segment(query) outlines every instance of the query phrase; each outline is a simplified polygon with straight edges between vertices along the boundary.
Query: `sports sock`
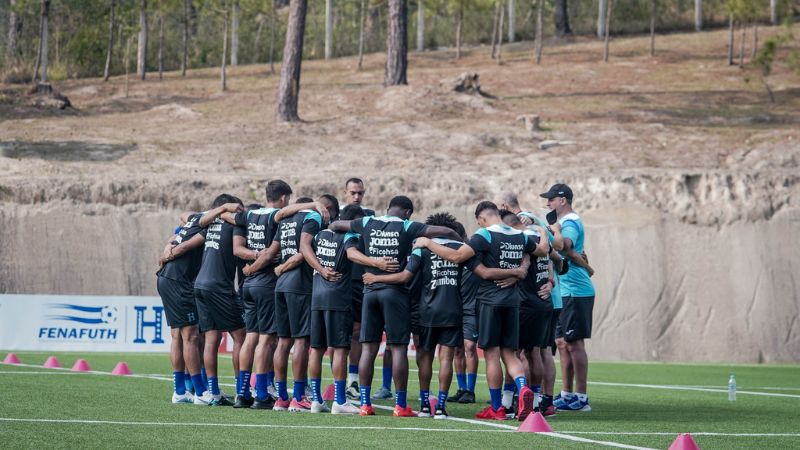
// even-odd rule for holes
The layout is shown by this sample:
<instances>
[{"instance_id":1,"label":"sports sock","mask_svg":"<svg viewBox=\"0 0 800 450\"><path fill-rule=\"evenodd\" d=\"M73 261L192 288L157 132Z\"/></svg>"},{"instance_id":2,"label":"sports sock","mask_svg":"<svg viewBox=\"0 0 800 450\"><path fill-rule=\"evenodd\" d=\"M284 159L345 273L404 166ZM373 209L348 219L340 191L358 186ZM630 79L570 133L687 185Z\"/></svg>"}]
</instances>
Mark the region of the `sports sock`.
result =
<instances>
[{"instance_id":1,"label":"sports sock","mask_svg":"<svg viewBox=\"0 0 800 450\"><path fill-rule=\"evenodd\" d=\"M251 396L250 383L251 375L251 371L240 371L239 380L240 378L240 390L238 393L246 399L249 399Z\"/></svg>"},{"instance_id":2,"label":"sports sock","mask_svg":"<svg viewBox=\"0 0 800 450\"><path fill-rule=\"evenodd\" d=\"M467 376L467 390L470 392L474 392L475 390L476 383L477 379L477 373L468 373Z\"/></svg>"},{"instance_id":3,"label":"sports sock","mask_svg":"<svg viewBox=\"0 0 800 450\"><path fill-rule=\"evenodd\" d=\"M214 376L216 377L208 377L208 388L212 395L220 395L220 392L218 382L218 377Z\"/></svg>"},{"instance_id":4,"label":"sports sock","mask_svg":"<svg viewBox=\"0 0 800 450\"><path fill-rule=\"evenodd\" d=\"M279 397L282 401L286 401L289 399L287 387L287 381L283 380L276 380L277 389Z\"/></svg>"},{"instance_id":5,"label":"sports sock","mask_svg":"<svg viewBox=\"0 0 800 450\"><path fill-rule=\"evenodd\" d=\"M202 366L200 374L202 378L204 387L205 386L208 386L208 379L206 369L203 367Z\"/></svg>"},{"instance_id":6,"label":"sports sock","mask_svg":"<svg viewBox=\"0 0 800 450\"><path fill-rule=\"evenodd\" d=\"M581 402L586 402L588 399L588 395L584 393L576 393L576 394L578 398Z\"/></svg>"},{"instance_id":7,"label":"sports sock","mask_svg":"<svg viewBox=\"0 0 800 450\"><path fill-rule=\"evenodd\" d=\"M447 400L448 395L448 391L441 391L440 389L438 396L437 409L441 409L444 410L445 408L445 404Z\"/></svg>"},{"instance_id":8,"label":"sports sock","mask_svg":"<svg viewBox=\"0 0 800 450\"><path fill-rule=\"evenodd\" d=\"M491 389L490 387L489 392L490 390L491 405L492 409L496 411L502 406L501 393L501 389Z\"/></svg>"},{"instance_id":9,"label":"sports sock","mask_svg":"<svg viewBox=\"0 0 800 450\"><path fill-rule=\"evenodd\" d=\"M267 388L270 386L274 385L275 377L275 373L274 371L270 371L266 373L267 379Z\"/></svg>"},{"instance_id":10,"label":"sports sock","mask_svg":"<svg viewBox=\"0 0 800 450\"><path fill-rule=\"evenodd\" d=\"M427 407L431 406L429 404L429 390L420 390L420 410L421 410L427 406Z\"/></svg>"},{"instance_id":11,"label":"sports sock","mask_svg":"<svg viewBox=\"0 0 800 450\"><path fill-rule=\"evenodd\" d=\"M509 391L513 393L515 389L516 385L513 383L509 384L504 384L503 387L503 391Z\"/></svg>"},{"instance_id":12,"label":"sports sock","mask_svg":"<svg viewBox=\"0 0 800 450\"><path fill-rule=\"evenodd\" d=\"M406 391L398 391L400 390L396 391L396 405L401 407L402 408L406 408L407 406L407 395Z\"/></svg>"},{"instance_id":13,"label":"sports sock","mask_svg":"<svg viewBox=\"0 0 800 450\"><path fill-rule=\"evenodd\" d=\"M389 367L383 367L382 370L382 387L388 390L391 390L392 376L392 370L391 366Z\"/></svg>"},{"instance_id":14,"label":"sports sock","mask_svg":"<svg viewBox=\"0 0 800 450\"><path fill-rule=\"evenodd\" d=\"M346 383L349 387L353 382L357 382L358 380L358 365L356 364L349 364L348 368L347 383Z\"/></svg>"},{"instance_id":15,"label":"sports sock","mask_svg":"<svg viewBox=\"0 0 800 450\"><path fill-rule=\"evenodd\" d=\"M188 372L184 372L184 390L187 391L191 391L195 388L194 387L191 380L191 376Z\"/></svg>"},{"instance_id":16,"label":"sports sock","mask_svg":"<svg viewBox=\"0 0 800 450\"><path fill-rule=\"evenodd\" d=\"M200 374L196 374L191 376L191 380L194 387L196 397L197 396L202 396L206 390L206 386L203 382L202 376Z\"/></svg>"},{"instance_id":17,"label":"sports sock","mask_svg":"<svg viewBox=\"0 0 800 450\"><path fill-rule=\"evenodd\" d=\"M511 391L507 390L503 390L501 396L501 405L507 409L511 407L513 402L513 390Z\"/></svg>"},{"instance_id":18,"label":"sports sock","mask_svg":"<svg viewBox=\"0 0 800 450\"><path fill-rule=\"evenodd\" d=\"M567 399L573 397L574 395L574 393L562 390L561 392L561 396L563 399Z\"/></svg>"},{"instance_id":19,"label":"sports sock","mask_svg":"<svg viewBox=\"0 0 800 450\"><path fill-rule=\"evenodd\" d=\"M295 400L299 402L305 394L306 380L294 380L293 385L293 395Z\"/></svg>"},{"instance_id":20,"label":"sports sock","mask_svg":"<svg viewBox=\"0 0 800 450\"><path fill-rule=\"evenodd\" d=\"M360 402L362 406L365 405L371 405L371 386L360 385L359 390L360 388Z\"/></svg>"},{"instance_id":21,"label":"sports sock","mask_svg":"<svg viewBox=\"0 0 800 450\"><path fill-rule=\"evenodd\" d=\"M183 371L174 371L173 374L174 390L177 395L185 395L186 390L185 387L185 375Z\"/></svg>"},{"instance_id":22,"label":"sports sock","mask_svg":"<svg viewBox=\"0 0 800 450\"><path fill-rule=\"evenodd\" d=\"M311 382L312 394L313 400L319 403L323 402L322 396L320 390L321 378L313 378L309 381Z\"/></svg>"},{"instance_id":23,"label":"sports sock","mask_svg":"<svg viewBox=\"0 0 800 450\"><path fill-rule=\"evenodd\" d=\"M526 378L524 376L520 376L515 379L515 383L517 388L517 392L521 392L522 390L527 384Z\"/></svg>"},{"instance_id":24,"label":"sports sock","mask_svg":"<svg viewBox=\"0 0 800 450\"><path fill-rule=\"evenodd\" d=\"M256 374L256 395L259 400L265 400L267 396L267 389L268 385L267 380L267 374Z\"/></svg>"},{"instance_id":25,"label":"sports sock","mask_svg":"<svg viewBox=\"0 0 800 450\"><path fill-rule=\"evenodd\" d=\"M466 374L464 373L457 373L456 376L459 390L467 390L467 381Z\"/></svg>"},{"instance_id":26,"label":"sports sock","mask_svg":"<svg viewBox=\"0 0 800 450\"><path fill-rule=\"evenodd\" d=\"M241 390L241 370L240 373L235 376L235 394L238 396Z\"/></svg>"},{"instance_id":27,"label":"sports sock","mask_svg":"<svg viewBox=\"0 0 800 450\"><path fill-rule=\"evenodd\" d=\"M335 398L336 404L343 405L346 403L346 396L345 392L346 388L345 380L334 380Z\"/></svg>"}]
</instances>

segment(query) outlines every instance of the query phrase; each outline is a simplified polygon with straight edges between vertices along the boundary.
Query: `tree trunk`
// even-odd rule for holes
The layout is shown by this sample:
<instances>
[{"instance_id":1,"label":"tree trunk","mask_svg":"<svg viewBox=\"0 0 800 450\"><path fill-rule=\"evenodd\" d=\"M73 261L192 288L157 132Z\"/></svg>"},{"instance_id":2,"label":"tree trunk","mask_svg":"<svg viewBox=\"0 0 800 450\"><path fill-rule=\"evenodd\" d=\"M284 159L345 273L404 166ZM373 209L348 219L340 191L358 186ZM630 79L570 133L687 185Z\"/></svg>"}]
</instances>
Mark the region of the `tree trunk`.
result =
<instances>
[{"instance_id":1,"label":"tree trunk","mask_svg":"<svg viewBox=\"0 0 800 450\"><path fill-rule=\"evenodd\" d=\"M238 66L239 40L240 16L240 6L238 1L234 1L232 8L230 46L230 62L231 66Z\"/></svg>"},{"instance_id":2,"label":"tree trunk","mask_svg":"<svg viewBox=\"0 0 800 450\"><path fill-rule=\"evenodd\" d=\"M599 5L597 23L597 37L600 39L604 39L605 35L606 13L608 0L600 0L598 3Z\"/></svg>"},{"instance_id":3,"label":"tree trunk","mask_svg":"<svg viewBox=\"0 0 800 450\"><path fill-rule=\"evenodd\" d=\"M417 51L420 52L424 51L425 20L425 15L423 3L423 0L418 0L417 17Z\"/></svg>"},{"instance_id":4,"label":"tree trunk","mask_svg":"<svg viewBox=\"0 0 800 450\"><path fill-rule=\"evenodd\" d=\"M387 56L384 79L384 86L407 85L407 0L389 0L388 26L387 39Z\"/></svg>"},{"instance_id":5,"label":"tree trunk","mask_svg":"<svg viewBox=\"0 0 800 450\"><path fill-rule=\"evenodd\" d=\"M133 34L127 37L124 65L125 67L125 98L129 98L129 83L130 61L130 57L131 47L133 38Z\"/></svg>"},{"instance_id":6,"label":"tree trunk","mask_svg":"<svg viewBox=\"0 0 800 450\"><path fill-rule=\"evenodd\" d=\"M259 15L257 18L257 23L258 25L256 30L255 39L255 53L254 51L255 57L255 62L259 62L261 60L260 55L261 57L261 39L263 28L264 23L266 19L265 19L263 15Z\"/></svg>"},{"instance_id":7,"label":"tree trunk","mask_svg":"<svg viewBox=\"0 0 800 450\"><path fill-rule=\"evenodd\" d=\"M226 65L228 54L227 52L228 48L228 37L230 14L229 8L226 2L222 4L224 9L223 14L223 45L221 63L221 70L220 74L221 78L221 89L223 92L227 90L226 75Z\"/></svg>"},{"instance_id":8,"label":"tree trunk","mask_svg":"<svg viewBox=\"0 0 800 450\"><path fill-rule=\"evenodd\" d=\"M7 55L9 55L11 66L17 65L18 57L18 38L20 30L22 24L22 20L18 16L15 11L16 0L10 0L9 9L9 22L7 46Z\"/></svg>"},{"instance_id":9,"label":"tree trunk","mask_svg":"<svg viewBox=\"0 0 800 450\"><path fill-rule=\"evenodd\" d=\"M770 0L770 23L773 25L778 25L779 23L779 19L777 7L778 0Z\"/></svg>"},{"instance_id":10,"label":"tree trunk","mask_svg":"<svg viewBox=\"0 0 800 450\"><path fill-rule=\"evenodd\" d=\"M115 8L116 4L116 0L111 0L110 11L109 29L109 33L107 51L105 66L104 71L104 81L108 81L110 75L110 71L112 59L114 36Z\"/></svg>"},{"instance_id":11,"label":"tree trunk","mask_svg":"<svg viewBox=\"0 0 800 450\"><path fill-rule=\"evenodd\" d=\"M544 0L537 0L537 14L536 21L535 44L535 60L536 64L540 64L541 60L542 51L543 43L543 4Z\"/></svg>"},{"instance_id":12,"label":"tree trunk","mask_svg":"<svg viewBox=\"0 0 800 450\"><path fill-rule=\"evenodd\" d=\"M508 42L511 43L515 42L515 34L516 12L516 0L508 0Z\"/></svg>"},{"instance_id":13,"label":"tree trunk","mask_svg":"<svg viewBox=\"0 0 800 450\"><path fill-rule=\"evenodd\" d=\"M307 8L307 0L291 0L289 17L287 27L286 41L284 46L283 59L278 95L278 116L279 120L290 122L300 120L298 114L298 105L304 32Z\"/></svg>"},{"instance_id":14,"label":"tree trunk","mask_svg":"<svg viewBox=\"0 0 800 450\"><path fill-rule=\"evenodd\" d=\"M753 44L751 54L751 59L755 59L757 55L758 47L758 23L754 21L753 40Z\"/></svg>"},{"instance_id":15,"label":"tree trunk","mask_svg":"<svg viewBox=\"0 0 800 450\"><path fill-rule=\"evenodd\" d=\"M461 59L462 34L463 21L464 9L464 0L459 0L459 9L457 18L456 35L456 59Z\"/></svg>"},{"instance_id":16,"label":"tree trunk","mask_svg":"<svg viewBox=\"0 0 800 450\"><path fill-rule=\"evenodd\" d=\"M275 73L274 62L274 46L276 39L276 17L275 0L271 0L271 13L270 17L271 31L271 35L269 53L269 57L270 69L271 73Z\"/></svg>"},{"instance_id":17,"label":"tree trunk","mask_svg":"<svg viewBox=\"0 0 800 450\"><path fill-rule=\"evenodd\" d=\"M50 0L42 0L41 5L40 30L40 40L39 49L34 77L34 83L39 79L43 82L47 82L47 78L49 49L49 16Z\"/></svg>"},{"instance_id":18,"label":"tree trunk","mask_svg":"<svg viewBox=\"0 0 800 450\"><path fill-rule=\"evenodd\" d=\"M158 53L158 62L159 80L163 80L163 55L164 33L164 21L163 4L159 4L159 16L158 20L159 30Z\"/></svg>"},{"instance_id":19,"label":"tree trunk","mask_svg":"<svg viewBox=\"0 0 800 450\"><path fill-rule=\"evenodd\" d=\"M141 0L138 41L137 62L137 73L141 80L145 80L146 76L147 39L148 37L147 12L147 0Z\"/></svg>"},{"instance_id":20,"label":"tree trunk","mask_svg":"<svg viewBox=\"0 0 800 450\"><path fill-rule=\"evenodd\" d=\"M191 6L191 0L185 0L184 3L183 36L183 44L181 66L181 76L186 76L186 72L188 63L188 54L189 32L189 18Z\"/></svg>"},{"instance_id":21,"label":"tree trunk","mask_svg":"<svg viewBox=\"0 0 800 450\"><path fill-rule=\"evenodd\" d=\"M495 0L495 14L493 23L492 40L492 45L491 58L496 59L498 29L499 27L501 10L502 6L501 4L501 0Z\"/></svg>"},{"instance_id":22,"label":"tree trunk","mask_svg":"<svg viewBox=\"0 0 800 450\"><path fill-rule=\"evenodd\" d=\"M605 25L605 33L604 44L603 61L608 63L609 53L610 29L611 18L613 6L613 0L607 0L607 7L605 17L606 20Z\"/></svg>"},{"instance_id":23,"label":"tree trunk","mask_svg":"<svg viewBox=\"0 0 800 450\"><path fill-rule=\"evenodd\" d=\"M733 66L734 62L734 43L735 45L734 38L734 18L732 12L729 16L729 28L728 51L728 64Z\"/></svg>"},{"instance_id":24,"label":"tree trunk","mask_svg":"<svg viewBox=\"0 0 800 450\"><path fill-rule=\"evenodd\" d=\"M504 1L502 0L500 2L500 14L498 26L498 30L497 57L497 63L498 65L502 64L502 46L504 37L503 36L505 17L505 12Z\"/></svg>"},{"instance_id":25,"label":"tree trunk","mask_svg":"<svg viewBox=\"0 0 800 450\"><path fill-rule=\"evenodd\" d=\"M568 4L568 0L555 0L554 11L554 16L556 35L559 37L563 37L572 33L572 31L569 23Z\"/></svg>"},{"instance_id":26,"label":"tree trunk","mask_svg":"<svg viewBox=\"0 0 800 450\"><path fill-rule=\"evenodd\" d=\"M695 30L697 31L701 31L703 26L703 0L695 0Z\"/></svg>"},{"instance_id":27,"label":"tree trunk","mask_svg":"<svg viewBox=\"0 0 800 450\"><path fill-rule=\"evenodd\" d=\"M358 57L358 62L357 67L359 71L362 68L364 47L365 29L366 4L366 0L361 0L360 17L359 34Z\"/></svg>"},{"instance_id":28,"label":"tree trunk","mask_svg":"<svg viewBox=\"0 0 800 450\"><path fill-rule=\"evenodd\" d=\"M657 10L657 0L651 0L651 7L650 30L650 53L651 57L655 56L655 29Z\"/></svg>"},{"instance_id":29,"label":"tree trunk","mask_svg":"<svg viewBox=\"0 0 800 450\"><path fill-rule=\"evenodd\" d=\"M743 21L740 25L741 29L740 49L739 54L739 67L742 68L744 67L744 59L745 47L746 35L747 25Z\"/></svg>"},{"instance_id":30,"label":"tree trunk","mask_svg":"<svg viewBox=\"0 0 800 450\"><path fill-rule=\"evenodd\" d=\"M333 0L325 0L325 41L324 56L326 60L331 59L333 52L333 30L334 26L333 15Z\"/></svg>"}]
</instances>

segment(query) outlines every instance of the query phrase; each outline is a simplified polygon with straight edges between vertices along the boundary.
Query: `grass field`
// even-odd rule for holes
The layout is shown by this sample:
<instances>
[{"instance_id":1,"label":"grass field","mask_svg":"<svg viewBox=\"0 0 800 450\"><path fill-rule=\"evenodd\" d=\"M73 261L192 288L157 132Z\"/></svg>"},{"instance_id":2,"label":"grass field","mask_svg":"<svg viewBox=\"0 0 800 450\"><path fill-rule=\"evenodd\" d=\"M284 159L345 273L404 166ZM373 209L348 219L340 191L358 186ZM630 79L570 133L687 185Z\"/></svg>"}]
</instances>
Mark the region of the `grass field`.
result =
<instances>
[{"instance_id":1,"label":"grass field","mask_svg":"<svg viewBox=\"0 0 800 450\"><path fill-rule=\"evenodd\" d=\"M773 449L800 448L800 366L752 365L645 364L593 362L590 371L590 397L593 411L589 413L560 413L549 421L556 435L514 433L517 423L472 421L475 412L486 405L488 393L484 378L479 375L476 405L448 405L452 420L442 421L415 418L396 419L388 409L378 409L375 418L283 413L170 404L171 370L167 354L56 353L62 365L68 368L79 358L87 358L95 373L83 374L40 368L48 354L33 352L17 352L23 365L0 365L0 434L3 448L82 448L91 447L170 448L235 446L244 448L271 447L424 448L596 448L601 446L667 448L679 432L691 432L701 448L768 448ZM108 375L117 361L126 361L135 375L130 378ZM739 390L736 402L728 402L726 383L731 372L736 375ZM417 405L416 371L411 372L408 397L415 410ZM221 366L230 373L229 357L222 357ZM232 386L233 377L226 377L221 382ZM330 382L330 372L324 374L324 386ZM230 386L222 386L230 394L234 389ZM389 407L391 402L374 402Z\"/></svg>"}]
</instances>

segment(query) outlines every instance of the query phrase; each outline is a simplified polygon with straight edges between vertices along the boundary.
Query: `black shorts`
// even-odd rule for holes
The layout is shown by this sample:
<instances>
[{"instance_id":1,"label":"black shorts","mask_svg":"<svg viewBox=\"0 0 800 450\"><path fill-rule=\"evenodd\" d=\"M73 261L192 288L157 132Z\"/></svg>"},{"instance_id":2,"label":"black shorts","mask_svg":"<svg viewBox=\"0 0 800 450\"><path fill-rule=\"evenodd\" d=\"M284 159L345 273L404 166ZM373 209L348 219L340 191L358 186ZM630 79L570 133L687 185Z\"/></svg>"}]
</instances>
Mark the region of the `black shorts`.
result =
<instances>
[{"instance_id":1,"label":"black shorts","mask_svg":"<svg viewBox=\"0 0 800 450\"><path fill-rule=\"evenodd\" d=\"M191 283L174 280L159 276L157 280L157 290L162 300L168 325L172 328L179 328L197 325L198 321L197 307L194 294L194 289Z\"/></svg>"},{"instance_id":2,"label":"black shorts","mask_svg":"<svg viewBox=\"0 0 800 450\"><path fill-rule=\"evenodd\" d=\"M243 298L245 306L245 324L248 332L257 332L260 334L274 334L275 295L274 284L271 286L245 286L243 290ZM248 323L247 312L247 307L248 303L254 303L255 307L255 324L251 329Z\"/></svg>"},{"instance_id":3,"label":"black shorts","mask_svg":"<svg viewBox=\"0 0 800 450\"><path fill-rule=\"evenodd\" d=\"M311 294L304 294L277 292L275 294L274 319L274 329L278 336L284 338L300 338L310 336L310 324Z\"/></svg>"},{"instance_id":4,"label":"black shorts","mask_svg":"<svg viewBox=\"0 0 800 450\"><path fill-rule=\"evenodd\" d=\"M556 331L560 317L561 308L553 309L549 326L548 337L549 339L547 347L551 347L554 356L556 351L556 345L555 341L556 337Z\"/></svg>"},{"instance_id":5,"label":"black shorts","mask_svg":"<svg viewBox=\"0 0 800 450\"><path fill-rule=\"evenodd\" d=\"M360 342L381 342L384 329L386 333L386 343L396 345L408 345L410 338L410 302L407 293L394 288L385 288L364 293L360 338Z\"/></svg>"},{"instance_id":6,"label":"black shorts","mask_svg":"<svg viewBox=\"0 0 800 450\"><path fill-rule=\"evenodd\" d=\"M550 311L525 307L521 307L519 319L519 348L526 351L531 351L534 347L541 348L545 348L549 346L548 334L551 326L552 310Z\"/></svg>"},{"instance_id":7,"label":"black shorts","mask_svg":"<svg viewBox=\"0 0 800 450\"><path fill-rule=\"evenodd\" d=\"M311 310L311 333L310 344L312 348L323 348L327 347L340 348L349 348L351 344L353 325L352 315L351 311Z\"/></svg>"},{"instance_id":8,"label":"black shorts","mask_svg":"<svg viewBox=\"0 0 800 450\"><path fill-rule=\"evenodd\" d=\"M230 332L244 327L244 323L242 319L242 307L235 292L228 294L200 289L195 289L194 291L197 304L200 331L203 332L213 330Z\"/></svg>"},{"instance_id":9,"label":"black shorts","mask_svg":"<svg viewBox=\"0 0 800 450\"><path fill-rule=\"evenodd\" d=\"M591 338L592 324L592 314L594 302L594 296L590 297L574 297L568 296L562 298L563 302L563 307L561 311L557 331L557 337L563 337L566 342L573 342L578 340Z\"/></svg>"},{"instance_id":10,"label":"black shorts","mask_svg":"<svg viewBox=\"0 0 800 450\"><path fill-rule=\"evenodd\" d=\"M352 289L352 305L351 310L353 321L360 323L361 321L362 308L363 298L363 283L359 281L353 280L351 281Z\"/></svg>"},{"instance_id":11,"label":"black shorts","mask_svg":"<svg viewBox=\"0 0 800 450\"><path fill-rule=\"evenodd\" d=\"M480 304L480 310L478 319L479 325L478 347L482 349L497 347L513 349L518 349L519 331L519 306L498 306L494 305Z\"/></svg>"},{"instance_id":12,"label":"black shorts","mask_svg":"<svg viewBox=\"0 0 800 450\"><path fill-rule=\"evenodd\" d=\"M457 326L449 327L430 327L420 325L418 328L418 336L419 348L429 352L434 352L438 344L450 347L458 347L463 346L463 332L461 328Z\"/></svg>"},{"instance_id":13,"label":"black shorts","mask_svg":"<svg viewBox=\"0 0 800 450\"><path fill-rule=\"evenodd\" d=\"M247 288L244 288L239 292L242 300L243 314L243 319L245 326L246 333L253 333L258 332L257 313L257 308L256 299L247 293Z\"/></svg>"},{"instance_id":14,"label":"black shorts","mask_svg":"<svg viewBox=\"0 0 800 450\"><path fill-rule=\"evenodd\" d=\"M462 320L463 324L463 339L475 342L477 342L479 334L478 331L478 320L477 316L473 315L464 315Z\"/></svg>"}]
</instances>

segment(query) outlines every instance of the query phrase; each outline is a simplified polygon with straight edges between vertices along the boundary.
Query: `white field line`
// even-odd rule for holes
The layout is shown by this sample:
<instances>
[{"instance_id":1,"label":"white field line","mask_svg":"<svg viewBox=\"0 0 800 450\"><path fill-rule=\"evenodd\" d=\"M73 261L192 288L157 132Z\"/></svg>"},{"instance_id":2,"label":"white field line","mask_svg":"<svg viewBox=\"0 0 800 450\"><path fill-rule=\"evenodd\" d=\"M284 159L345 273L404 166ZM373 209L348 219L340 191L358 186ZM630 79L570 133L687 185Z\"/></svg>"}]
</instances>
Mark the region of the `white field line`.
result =
<instances>
[{"instance_id":1,"label":"white field line","mask_svg":"<svg viewBox=\"0 0 800 450\"><path fill-rule=\"evenodd\" d=\"M562 433L570 434L591 435L619 435L642 436L676 436L683 433L695 436L712 436L735 437L800 437L800 433L737 433L715 432L623 432L579 431L562 431Z\"/></svg>"}]
</instances>

